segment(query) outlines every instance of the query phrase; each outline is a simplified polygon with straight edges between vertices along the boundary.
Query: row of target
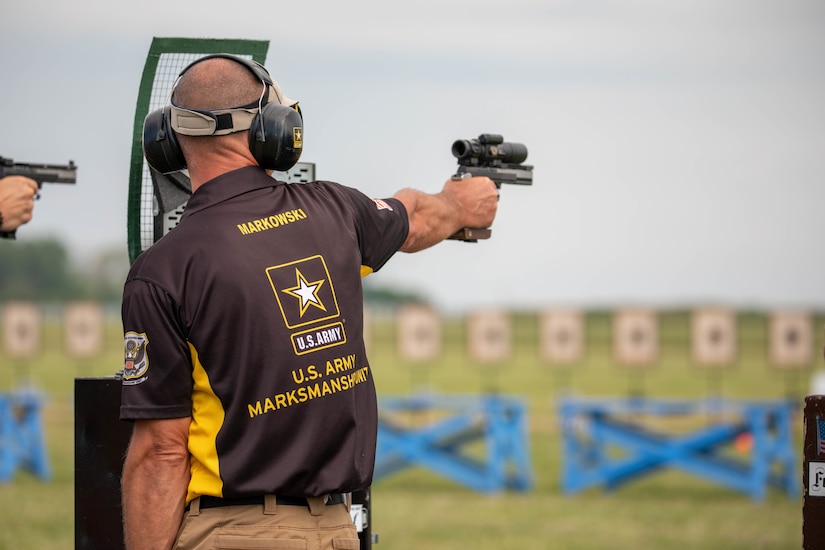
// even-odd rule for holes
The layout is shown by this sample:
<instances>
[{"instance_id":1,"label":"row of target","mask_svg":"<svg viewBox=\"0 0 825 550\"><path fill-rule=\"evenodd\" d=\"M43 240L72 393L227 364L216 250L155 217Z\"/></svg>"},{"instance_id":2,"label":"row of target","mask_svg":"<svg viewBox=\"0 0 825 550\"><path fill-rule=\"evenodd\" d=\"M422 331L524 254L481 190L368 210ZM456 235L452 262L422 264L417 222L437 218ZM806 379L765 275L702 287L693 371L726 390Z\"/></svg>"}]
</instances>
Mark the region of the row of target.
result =
<instances>
[{"instance_id":1,"label":"row of target","mask_svg":"<svg viewBox=\"0 0 825 550\"><path fill-rule=\"evenodd\" d=\"M731 309L705 308L692 311L690 325L690 345L692 361L699 366L722 368L735 364L738 358L737 312ZM659 315L654 309L617 309L612 314L612 350L615 361L622 366L643 367L656 364L660 355ZM810 367L814 362L815 334L813 314L799 311L779 311L768 314L767 347L771 366L790 369ZM559 365L574 365L584 361L587 345L587 315L584 311L568 309L549 309L538 313L538 341L540 358L546 362ZM426 305L408 304L398 309L395 315L397 353L401 359L413 362L434 361L441 356L443 348L443 318L436 310ZM481 362L503 362L512 358L514 345L512 315L505 311L485 311L469 314L466 319L467 350L473 360ZM67 303L63 309L64 342L67 356L79 358L90 358L100 354L104 346L104 313L100 304L93 302ZM41 350L42 318L38 304L26 303L6 303L2 310L3 350L8 357L24 358L36 356Z\"/></svg>"},{"instance_id":2,"label":"row of target","mask_svg":"<svg viewBox=\"0 0 825 550\"><path fill-rule=\"evenodd\" d=\"M68 356L80 359L96 357L101 354L104 348L104 338L105 324L103 307L98 302L74 302L65 304L62 313L62 321L65 350ZM26 359L35 357L41 352L43 341L43 329L44 325L41 307L34 302L8 302L2 309L2 348L5 356L17 359Z\"/></svg>"},{"instance_id":3,"label":"row of target","mask_svg":"<svg viewBox=\"0 0 825 550\"><path fill-rule=\"evenodd\" d=\"M738 330L738 314L735 310L719 308L704 308L691 311L690 328L690 348L692 362L701 367L724 368L736 364L739 355ZM612 352L616 364L629 367L648 367L657 364L661 353L660 322L658 311L651 309L627 308L611 312ZM815 356L814 316L808 312L794 311L779 311L768 314L767 346L769 363L776 368L798 369L812 366ZM585 359L587 344L587 312L568 309L549 309L538 313L538 349L540 358L545 362L557 365L577 365ZM437 359L442 351L442 320L436 311L426 306L409 305L401 308L396 314L397 347L400 357L409 361L429 361ZM467 351L473 359L480 362L501 362L510 359L513 353L513 328L512 315L504 310L471 313L466 320Z\"/></svg>"}]
</instances>

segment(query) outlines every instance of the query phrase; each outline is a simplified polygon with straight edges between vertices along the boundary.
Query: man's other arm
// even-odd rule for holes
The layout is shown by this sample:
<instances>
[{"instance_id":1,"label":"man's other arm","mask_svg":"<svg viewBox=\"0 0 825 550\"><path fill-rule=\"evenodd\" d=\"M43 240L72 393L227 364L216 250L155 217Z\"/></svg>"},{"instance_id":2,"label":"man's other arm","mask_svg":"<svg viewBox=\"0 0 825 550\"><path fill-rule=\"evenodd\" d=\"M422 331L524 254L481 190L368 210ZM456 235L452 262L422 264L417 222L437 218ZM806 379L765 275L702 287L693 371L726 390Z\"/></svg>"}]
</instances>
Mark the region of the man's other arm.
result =
<instances>
[{"instance_id":1,"label":"man's other arm","mask_svg":"<svg viewBox=\"0 0 825 550\"><path fill-rule=\"evenodd\" d=\"M182 520L188 484L190 477L190 460L187 445L190 417L174 419L154 420L139 420L135 422L131 439L124 464L122 482L124 530L125 545L128 550L160 550L172 547Z\"/></svg>"}]
</instances>

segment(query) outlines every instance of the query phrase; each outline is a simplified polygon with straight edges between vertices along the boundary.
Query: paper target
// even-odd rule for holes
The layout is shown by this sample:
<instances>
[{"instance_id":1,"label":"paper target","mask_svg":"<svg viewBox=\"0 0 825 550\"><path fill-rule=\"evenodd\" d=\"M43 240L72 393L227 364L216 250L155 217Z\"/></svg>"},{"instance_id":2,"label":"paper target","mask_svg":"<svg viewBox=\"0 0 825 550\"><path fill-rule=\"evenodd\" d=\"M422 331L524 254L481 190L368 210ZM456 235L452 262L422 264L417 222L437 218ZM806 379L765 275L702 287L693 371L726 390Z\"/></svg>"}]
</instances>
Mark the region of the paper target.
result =
<instances>
[{"instance_id":1,"label":"paper target","mask_svg":"<svg viewBox=\"0 0 825 550\"><path fill-rule=\"evenodd\" d=\"M769 360L773 366L784 369L803 368L811 365L813 358L813 329L811 315L801 312L776 312L771 315L769 323Z\"/></svg>"},{"instance_id":2,"label":"paper target","mask_svg":"<svg viewBox=\"0 0 825 550\"><path fill-rule=\"evenodd\" d=\"M567 365L579 363L584 359L585 339L585 330L583 316L581 312L570 310L549 310L542 313L539 322L539 334L540 356L543 360L553 364Z\"/></svg>"},{"instance_id":3,"label":"paper target","mask_svg":"<svg viewBox=\"0 0 825 550\"><path fill-rule=\"evenodd\" d=\"M651 366L658 359L658 334L657 317L654 311L636 309L629 309L616 312L613 321L614 358L622 366L638 367Z\"/></svg>"},{"instance_id":4,"label":"paper target","mask_svg":"<svg viewBox=\"0 0 825 550\"><path fill-rule=\"evenodd\" d=\"M704 309L693 312L691 320L691 346L693 362L699 366L708 367L728 367L736 362L738 350L736 332L736 318L733 312L725 309Z\"/></svg>"},{"instance_id":5,"label":"paper target","mask_svg":"<svg viewBox=\"0 0 825 550\"><path fill-rule=\"evenodd\" d=\"M76 302L67 305L64 310L65 344L67 354L76 358L89 358L99 355L103 349L103 335L104 331L103 312L99 304L91 302Z\"/></svg>"},{"instance_id":6,"label":"paper target","mask_svg":"<svg viewBox=\"0 0 825 550\"><path fill-rule=\"evenodd\" d=\"M506 313L497 311L488 311L486 312L478 312L469 316L468 321L468 336L469 354L475 360L481 362L491 362L504 361L510 358L512 351L510 318Z\"/></svg>"},{"instance_id":7,"label":"paper target","mask_svg":"<svg viewBox=\"0 0 825 550\"><path fill-rule=\"evenodd\" d=\"M41 318L39 310L36 305L29 303L18 302L7 304L4 309L3 320L4 336L3 341L6 354L13 358L31 358L39 353L41 342Z\"/></svg>"},{"instance_id":8,"label":"paper target","mask_svg":"<svg viewBox=\"0 0 825 550\"><path fill-rule=\"evenodd\" d=\"M442 344L441 331L441 321L439 315L429 306L410 304L400 308L397 315L398 343L398 354L402 359L415 362L435 360L441 353Z\"/></svg>"}]
</instances>

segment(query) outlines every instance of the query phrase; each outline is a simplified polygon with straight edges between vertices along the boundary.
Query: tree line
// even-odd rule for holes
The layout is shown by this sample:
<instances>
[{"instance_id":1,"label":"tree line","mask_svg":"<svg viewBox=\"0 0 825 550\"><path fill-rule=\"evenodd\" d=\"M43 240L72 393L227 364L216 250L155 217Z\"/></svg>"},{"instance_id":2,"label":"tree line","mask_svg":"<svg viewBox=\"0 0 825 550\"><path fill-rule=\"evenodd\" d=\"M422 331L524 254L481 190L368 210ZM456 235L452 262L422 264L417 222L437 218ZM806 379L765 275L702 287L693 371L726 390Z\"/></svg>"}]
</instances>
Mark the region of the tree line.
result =
<instances>
[{"instance_id":1,"label":"tree line","mask_svg":"<svg viewBox=\"0 0 825 550\"><path fill-rule=\"evenodd\" d=\"M123 284L130 265L125 245L121 250L104 250L97 252L87 259L80 260L73 258L63 242L54 238L8 241L0 240L0 302L20 300L31 301L51 301L96 300L104 302L121 302Z\"/></svg>"},{"instance_id":2,"label":"tree line","mask_svg":"<svg viewBox=\"0 0 825 550\"><path fill-rule=\"evenodd\" d=\"M129 267L127 248L97 251L90 259L80 260L72 257L65 244L55 238L44 239L5 241L0 238L0 302L23 300L28 301L54 301L91 300L116 303L121 302L123 286ZM365 301L374 306L391 308L407 302L427 302L424 297L413 291L405 291L371 284L367 281L364 288Z\"/></svg>"}]
</instances>

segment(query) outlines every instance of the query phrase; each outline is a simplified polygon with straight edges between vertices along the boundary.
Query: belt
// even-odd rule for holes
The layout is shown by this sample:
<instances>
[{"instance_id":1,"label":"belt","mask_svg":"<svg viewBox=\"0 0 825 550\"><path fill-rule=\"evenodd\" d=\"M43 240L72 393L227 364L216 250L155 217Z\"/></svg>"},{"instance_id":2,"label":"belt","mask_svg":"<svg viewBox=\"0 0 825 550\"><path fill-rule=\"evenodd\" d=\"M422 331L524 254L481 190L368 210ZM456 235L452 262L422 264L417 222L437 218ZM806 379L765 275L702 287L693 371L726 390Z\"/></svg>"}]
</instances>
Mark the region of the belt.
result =
<instances>
[{"instance_id":1,"label":"belt","mask_svg":"<svg viewBox=\"0 0 825 550\"><path fill-rule=\"evenodd\" d=\"M200 509L206 509L226 506L249 505L264 505L264 496L229 498L223 498L211 496L201 496L199 505ZM276 496L276 504L280 505L299 506L308 506L307 498L301 497L292 497ZM346 493L332 493L327 496L326 505L342 504L346 503ZM186 505L187 512L190 505Z\"/></svg>"}]
</instances>

